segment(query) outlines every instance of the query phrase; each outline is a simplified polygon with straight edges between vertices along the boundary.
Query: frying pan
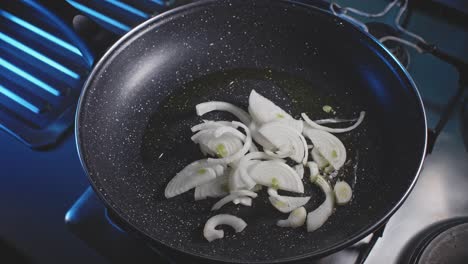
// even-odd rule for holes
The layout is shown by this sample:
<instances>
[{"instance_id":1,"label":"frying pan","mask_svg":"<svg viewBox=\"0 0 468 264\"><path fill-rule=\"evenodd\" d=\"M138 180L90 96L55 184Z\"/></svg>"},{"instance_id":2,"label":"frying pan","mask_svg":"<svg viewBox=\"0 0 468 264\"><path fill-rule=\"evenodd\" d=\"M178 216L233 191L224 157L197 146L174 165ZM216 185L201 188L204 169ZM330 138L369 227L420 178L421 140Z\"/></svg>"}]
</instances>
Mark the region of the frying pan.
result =
<instances>
[{"instance_id":1,"label":"frying pan","mask_svg":"<svg viewBox=\"0 0 468 264\"><path fill-rule=\"evenodd\" d=\"M399 207L414 185L422 165L426 147L426 120L420 96L411 78L391 54L374 39L351 24L322 9L307 4L291 1L233 1L202 1L180 7L151 19L128 33L113 46L97 64L86 83L79 104L76 122L76 136L79 154L92 186L109 209L119 218L130 233L143 238L151 245L178 252L206 261L242 263L276 263L323 256L353 244L381 226ZM169 180L187 164L203 157L195 144L190 141L190 127L202 121L194 111L195 104L212 100L228 101L246 109L249 94L253 88L298 118L302 111L317 119L330 116L322 111L322 105L332 105L340 118L356 117L361 110L368 112L364 123L352 132L338 135L347 148L348 161L337 177L351 183L355 196L350 204L338 208L323 227L308 234L304 228L292 229L275 227L276 221L287 217L272 208L262 191L251 207L227 206L216 212L209 211L215 199L193 202L193 191L170 199L164 199L164 189ZM226 229L226 238L209 243L202 236L203 227L208 217L221 213L228 213L241 217L249 224L241 234ZM306 194L314 196L306 207L309 212L325 199L320 190L306 182ZM219 120L235 118L227 114L215 113L203 118Z\"/></svg>"}]
</instances>

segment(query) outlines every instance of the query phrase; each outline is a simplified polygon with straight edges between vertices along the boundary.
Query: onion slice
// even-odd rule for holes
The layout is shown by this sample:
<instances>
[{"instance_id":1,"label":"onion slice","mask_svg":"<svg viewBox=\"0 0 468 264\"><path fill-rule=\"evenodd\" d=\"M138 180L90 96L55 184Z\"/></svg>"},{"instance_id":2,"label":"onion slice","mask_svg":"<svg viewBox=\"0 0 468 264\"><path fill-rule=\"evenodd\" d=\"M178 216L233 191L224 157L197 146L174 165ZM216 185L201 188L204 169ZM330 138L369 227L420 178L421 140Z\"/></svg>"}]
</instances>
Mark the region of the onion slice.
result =
<instances>
[{"instance_id":1,"label":"onion slice","mask_svg":"<svg viewBox=\"0 0 468 264\"><path fill-rule=\"evenodd\" d=\"M194 198L196 201L200 200L205 199L208 197L216 198L221 197L227 195L229 191L228 184L228 176L226 173L225 175L219 176L212 180L202 185L196 187L195 190L194 194Z\"/></svg>"},{"instance_id":2,"label":"onion slice","mask_svg":"<svg viewBox=\"0 0 468 264\"><path fill-rule=\"evenodd\" d=\"M303 183L295 171L291 167L284 163L274 160L266 161L260 162L252 167L249 172L250 177L257 183L259 184L277 189L299 193L304 193L304 188Z\"/></svg>"},{"instance_id":3,"label":"onion slice","mask_svg":"<svg viewBox=\"0 0 468 264\"><path fill-rule=\"evenodd\" d=\"M301 226L305 224L306 219L306 215L307 213L304 207L299 207L291 212L286 220L280 220L277 222L277 226L282 227L289 227L296 228Z\"/></svg>"},{"instance_id":4,"label":"onion slice","mask_svg":"<svg viewBox=\"0 0 468 264\"><path fill-rule=\"evenodd\" d=\"M278 149L283 153L292 152L288 157L299 163L305 164L308 158L307 143L301 133L291 127L286 125L282 122L272 122L264 125L257 131L261 134Z\"/></svg>"},{"instance_id":5,"label":"onion slice","mask_svg":"<svg viewBox=\"0 0 468 264\"><path fill-rule=\"evenodd\" d=\"M312 151L322 156L332 165L334 169L338 170L343 166L346 160L346 150L343 144L337 137L330 133L325 131L311 128L305 126L303 134L311 140L314 146ZM314 159L320 166L319 161Z\"/></svg>"},{"instance_id":6,"label":"onion slice","mask_svg":"<svg viewBox=\"0 0 468 264\"><path fill-rule=\"evenodd\" d=\"M311 198L310 196L306 197L280 196L277 192L277 191L272 188L268 189L270 203L279 211L284 213L288 213L298 208L303 206L308 203L308 202Z\"/></svg>"},{"instance_id":7,"label":"onion slice","mask_svg":"<svg viewBox=\"0 0 468 264\"><path fill-rule=\"evenodd\" d=\"M178 173L171 180L168 184L165 189L165 197L170 198L176 196L185 192L193 188L206 183L216 178L216 171L212 168L215 166L207 164L206 160L200 160L192 163L187 166Z\"/></svg>"},{"instance_id":8,"label":"onion slice","mask_svg":"<svg viewBox=\"0 0 468 264\"><path fill-rule=\"evenodd\" d=\"M228 225L234 228L237 233L243 231L247 225L245 221L238 217L232 215L226 214L220 214L212 217L206 222L204 227L203 234L206 239L210 242L216 239L220 239L224 237L224 231L215 229L219 225Z\"/></svg>"},{"instance_id":9,"label":"onion slice","mask_svg":"<svg viewBox=\"0 0 468 264\"><path fill-rule=\"evenodd\" d=\"M236 199L241 197L248 196L254 198L258 197L256 196L258 195L254 192L246 190L238 190L240 191L235 191L228 195L223 198L216 203L215 203L211 209L212 211L220 209L221 207L230 202L235 200Z\"/></svg>"},{"instance_id":10,"label":"onion slice","mask_svg":"<svg viewBox=\"0 0 468 264\"><path fill-rule=\"evenodd\" d=\"M320 206L311 212L307 216L307 231L310 232L314 231L321 227L328 219L331 215L333 211L334 205L334 195L330 185L322 176L318 176L315 182L315 184L319 186L325 194L326 199Z\"/></svg>"},{"instance_id":11,"label":"onion slice","mask_svg":"<svg viewBox=\"0 0 468 264\"><path fill-rule=\"evenodd\" d=\"M255 121L260 124L264 124L269 122L281 120L292 119L292 117L282 109L271 101L258 93L254 90L252 90L249 97L249 112Z\"/></svg>"},{"instance_id":12,"label":"onion slice","mask_svg":"<svg viewBox=\"0 0 468 264\"><path fill-rule=\"evenodd\" d=\"M317 177L319 174L319 168L316 162L308 162L307 165L309 167L310 175L310 179L311 183L314 183L317 178Z\"/></svg>"},{"instance_id":13,"label":"onion slice","mask_svg":"<svg viewBox=\"0 0 468 264\"><path fill-rule=\"evenodd\" d=\"M209 101L211 102L206 102L196 105L196 109L197 115L202 116L207 113L213 111L225 111L230 113L237 117L241 122L247 125L250 124L251 120L249 114L240 108L232 104L226 102L216 101Z\"/></svg>"},{"instance_id":14,"label":"onion slice","mask_svg":"<svg viewBox=\"0 0 468 264\"><path fill-rule=\"evenodd\" d=\"M233 203L236 204L241 204L245 206L251 206L252 204L252 198L248 197L240 197L238 198L233 200Z\"/></svg>"},{"instance_id":15,"label":"onion slice","mask_svg":"<svg viewBox=\"0 0 468 264\"><path fill-rule=\"evenodd\" d=\"M252 140L250 131L247 126L239 122L233 121L232 123L236 128L240 127L244 129L246 134L246 138L243 146L240 150L233 154L223 158L215 159L210 158L206 161L209 163L218 164L227 164L237 160L244 156L248 151L252 143Z\"/></svg>"},{"instance_id":16,"label":"onion slice","mask_svg":"<svg viewBox=\"0 0 468 264\"><path fill-rule=\"evenodd\" d=\"M294 168L296 172L301 179L303 179L304 173L304 166L302 164L298 164L294 166Z\"/></svg>"},{"instance_id":17,"label":"onion slice","mask_svg":"<svg viewBox=\"0 0 468 264\"><path fill-rule=\"evenodd\" d=\"M337 204L342 205L346 204L351 200L352 196L352 190L348 183L347 183L344 181L339 181L335 184L334 188L334 192Z\"/></svg>"},{"instance_id":18,"label":"onion slice","mask_svg":"<svg viewBox=\"0 0 468 264\"><path fill-rule=\"evenodd\" d=\"M318 129L332 133L341 133L348 132L358 127L363 121L365 117L365 111L361 111L359 117L356 122L356 123L349 127L343 128L332 128L320 125L310 119L307 115L308 114L302 113L301 115L304 120L309 126L313 128Z\"/></svg>"}]
</instances>

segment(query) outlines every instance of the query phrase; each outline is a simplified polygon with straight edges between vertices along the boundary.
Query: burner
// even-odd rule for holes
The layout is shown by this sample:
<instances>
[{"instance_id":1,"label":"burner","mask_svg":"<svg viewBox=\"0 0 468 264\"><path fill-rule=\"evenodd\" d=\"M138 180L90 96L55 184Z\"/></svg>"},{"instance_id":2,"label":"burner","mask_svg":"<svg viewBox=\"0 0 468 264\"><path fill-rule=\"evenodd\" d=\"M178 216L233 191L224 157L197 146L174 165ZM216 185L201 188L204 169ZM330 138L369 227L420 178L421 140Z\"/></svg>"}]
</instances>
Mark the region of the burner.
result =
<instances>
[{"instance_id":1,"label":"burner","mask_svg":"<svg viewBox=\"0 0 468 264\"><path fill-rule=\"evenodd\" d=\"M465 263L468 258L468 252L466 251L466 247L468 244L468 223L464 223L450 228L441 233L430 242L424 250L419 260L419 263L429 263L427 264L435 263L449 263L454 264L461 263L459 264Z\"/></svg>"},{"instance_id":2,"label":"burner","mask_svg":"<svg viewBox=\"0 0 468 264\"><path fill-rule=\"evenodd\" d=\"M464 218L457 218L438 223L428 227L410 241L401 255L398 263L413 264L435 264L444 263L457 264L465 263L468 258L468 251L465 250L468 245L468 219Z\"/></svg>"},{"instance_id":3,"label":"burner","mask_svg":"<svg viewBox=\"0 0 468 264\"><path fill-rule=\"evenodd\" d=\"M370 22L365 24L368 27L369 33L375 37L375 38L379 39L386 36L391 36L398 37L401 35L393 27L387 24L382 23L378 22ZM410 62L410 57L409 52L403 44L390 40L383 43L386 48L392 52L394 56L398 59L403 66L408 69Z\"/></svg>"}]
</instances>

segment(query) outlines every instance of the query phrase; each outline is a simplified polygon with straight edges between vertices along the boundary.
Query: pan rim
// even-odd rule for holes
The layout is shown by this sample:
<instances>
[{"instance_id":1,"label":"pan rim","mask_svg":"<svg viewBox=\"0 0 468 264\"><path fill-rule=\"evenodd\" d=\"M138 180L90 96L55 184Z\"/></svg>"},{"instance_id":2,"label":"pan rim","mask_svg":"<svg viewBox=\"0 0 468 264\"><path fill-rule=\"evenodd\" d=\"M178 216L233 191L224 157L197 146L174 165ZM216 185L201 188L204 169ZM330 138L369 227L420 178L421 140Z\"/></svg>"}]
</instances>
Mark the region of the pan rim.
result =
<instances>
[{"instance_id":1,"label":"pan rim","mask_svg":"<svg viewBox=\"0 0 468 264\"><path fill-rule=\"evenodd\" d=\"M107 208L111 209L127 226L138 233L138 237L141 237L150 243L200 259L225 263L285 263L312 258L318 258L330 255L352 245L361 240L382 226L386 224L390 218L401 206L415 186L421 172L426 154L427 148L427 118L423 101L416 84L408 72L392 53L381 43L374 37L346 20L338 17L329 12L311 4L305 3L300 0L276 0L274 1L298 5L312 9L335 17L355 31L365 37L365 41L376 46L380 53L390 58L385 58L395 64L395 68L400 71L399 75L406 78L417 99L424 123L423 144L421 155L414 178L410 185L403 195L392 208L372 225L363 228L363 231L344 241L318 251L275 260L249 262L236 260L235 262L219 257L210 256L187 251L170 246L143 231L135 225L131 223L130 217L123 213L110 202L106 196L102 194L96 182L91 178L82 149L82 143L80 139L80 115L90 83L94 80L97 73L103 66L126 41L132 38L148 26L169 17L173 17L190 9L203 7L219 1L215 0L203 0L177 7L149 19L131 30L124 35L109 48L94 66L84 85L78 101L75 118L75 125L74 130L75 134L76 146L80 162L93 190Z\"/></svg>"}]
</instances>

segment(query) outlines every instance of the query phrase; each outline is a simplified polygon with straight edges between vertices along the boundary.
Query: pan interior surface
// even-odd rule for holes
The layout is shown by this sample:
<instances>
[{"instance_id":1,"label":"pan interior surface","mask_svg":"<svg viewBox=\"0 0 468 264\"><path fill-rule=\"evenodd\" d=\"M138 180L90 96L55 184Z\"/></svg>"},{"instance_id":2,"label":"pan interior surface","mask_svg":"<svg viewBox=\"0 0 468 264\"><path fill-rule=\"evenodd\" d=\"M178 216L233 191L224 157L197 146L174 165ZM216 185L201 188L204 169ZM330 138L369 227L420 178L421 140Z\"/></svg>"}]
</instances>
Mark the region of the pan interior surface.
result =
<instances>
[{"instance_id":1,"label":"pan interior surface","mask_svg":"<svg viewBox=\"0 0 468 264\"><path fill-rule=\"evenodd\" d=\"M256 262L270 263L323 254L339 248L359 238L387 216L400 203L414 183L424 155L425 137L425 119L420 100L410 79L394 59L375 42L352 26L324 11L284 1L212 1L181 8L153 19L124 37L101 61L91 75L81 99L77 122L77 137L81 159L98 194L130 227L163 244L186 253L216 260L251 263ZM297 118L304 111L314 119L334 117L322 111L323 104L333 106L337 117L356 118L361 110L367 111L366 119L359 128L349 133L337 134L347 147L348 161L337 177L350 183L354 192L351 204L339 206L323 227L309 234L304 228L294 229L276 227L276 220L288 218L269 204L265 190L261 191L250 208L228 204L219 211L209 211L216 198L195 202L191 191L168 200L164 198L164 187L175 174L192 161L203 158L197 146L190 141L190 127L203 121L195 112L195 104L213 100L231 102L246 109L249 93L253 89L269 98ZM229 213L243 218L249 225L241 234L225 227L225 238L209 243L202 237L203 226L209 217L221 213ZM306 208L310 212L325 199L320 190L305 180L306 195L313 196ZM231 120L235 118L226 113L211 113L202 119Z\"/></svg>"}]
</instances>

